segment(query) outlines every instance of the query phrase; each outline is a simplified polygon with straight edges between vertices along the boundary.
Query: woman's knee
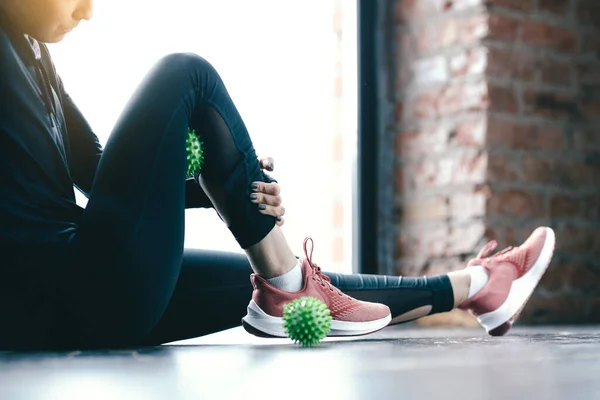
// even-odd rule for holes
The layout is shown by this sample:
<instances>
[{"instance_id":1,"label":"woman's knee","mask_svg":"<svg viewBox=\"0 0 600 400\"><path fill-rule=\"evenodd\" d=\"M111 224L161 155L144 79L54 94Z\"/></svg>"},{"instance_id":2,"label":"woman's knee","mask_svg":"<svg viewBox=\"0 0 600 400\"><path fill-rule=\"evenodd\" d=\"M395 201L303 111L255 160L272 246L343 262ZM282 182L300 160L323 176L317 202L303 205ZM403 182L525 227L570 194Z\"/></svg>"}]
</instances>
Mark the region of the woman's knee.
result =
<instances>
[{"instance_id":1,"label":"woman's knee","mask_svg":"<svg viewBox=\"0 0 600 400\"><path fill-rule=\"evenodd\" d=\"M204 58L194 53L172 53L162 58L159 62L160 67L168 72L180 74L188 73L189 74L198 74L201 76L205 76L212 77L219 80L219 76L213 65Z\"/></svg>"}]
</instances>

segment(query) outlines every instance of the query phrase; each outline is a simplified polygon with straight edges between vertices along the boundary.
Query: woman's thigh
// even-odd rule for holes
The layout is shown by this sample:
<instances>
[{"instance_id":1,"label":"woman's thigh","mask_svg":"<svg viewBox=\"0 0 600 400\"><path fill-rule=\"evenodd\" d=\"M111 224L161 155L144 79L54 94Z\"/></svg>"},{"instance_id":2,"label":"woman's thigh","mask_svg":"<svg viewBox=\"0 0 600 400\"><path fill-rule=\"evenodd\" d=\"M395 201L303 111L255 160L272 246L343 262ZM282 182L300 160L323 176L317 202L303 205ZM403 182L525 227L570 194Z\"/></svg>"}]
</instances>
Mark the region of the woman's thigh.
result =
<instances>
[{"instance_id":1,"label":"woman's thigh","mask_svg":"<svg viewBox=\"0 0 600 400\"><path fill-rule=\"evenodd\" d=\"M190 65L177 58L167 57L157 64L138 88L117 123L102 154L88 203L70 247L67 278L60 288L64 306L74 321L79 321L78 336L92 342L113 343L138 339L148 333L163 313L170 299L179 275L183 253L185 206L185 139L194 97Z\"/></svg>"},{"instance_id":2,"label":"woman's thigh","mask_svg":"<svg viewBox=\"0 0 600 400\"><path fill-rule=\"evenodd\" d=\"M242 254L207 250L186 249L184 253L180 276L171 300L165 312L157 325L144 343L154 345L206 335L239 326L244 315L253 290L249 276L253 272L246 256Z\"/></svg>"}]
</instances>

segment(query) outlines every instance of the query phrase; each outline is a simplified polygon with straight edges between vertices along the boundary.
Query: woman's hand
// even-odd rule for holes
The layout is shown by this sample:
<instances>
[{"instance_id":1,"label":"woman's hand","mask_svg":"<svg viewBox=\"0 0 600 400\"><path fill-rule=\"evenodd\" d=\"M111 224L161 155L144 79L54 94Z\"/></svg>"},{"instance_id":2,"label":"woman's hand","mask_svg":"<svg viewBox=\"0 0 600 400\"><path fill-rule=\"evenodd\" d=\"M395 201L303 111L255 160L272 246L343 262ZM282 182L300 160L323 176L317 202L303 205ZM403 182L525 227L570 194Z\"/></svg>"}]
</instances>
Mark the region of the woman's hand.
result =
<instances>
[{"instance_id":1,"label":"woman's hand","mask_svg":"<svg viewBox=\"0 0 600 400\"><path fill-rule=\"evenodd\" d=\"M282 201L280 195L280 185L276 182L267 183L265 182L253 182L252 187L253 192L250 196L250 201L257 204L259 211L263 214L272 216L276 218L276 224L279 226L283 225L284 221L283 216L285 213L285 208L281 205ZM270 156L259 160L260 168L272 172L274 169L274 161Z\"/></svg>"}]
</instances>

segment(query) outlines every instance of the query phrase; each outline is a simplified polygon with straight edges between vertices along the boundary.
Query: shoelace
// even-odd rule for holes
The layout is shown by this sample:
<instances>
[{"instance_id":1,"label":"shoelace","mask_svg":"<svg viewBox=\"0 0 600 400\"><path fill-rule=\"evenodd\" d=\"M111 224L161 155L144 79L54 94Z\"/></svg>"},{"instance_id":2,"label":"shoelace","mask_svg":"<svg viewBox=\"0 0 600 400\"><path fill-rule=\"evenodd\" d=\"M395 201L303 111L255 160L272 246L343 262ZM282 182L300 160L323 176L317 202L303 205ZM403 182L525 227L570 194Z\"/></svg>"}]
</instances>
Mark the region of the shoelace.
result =
<instances>
[{"instance_id":1,"label":"shoelace","mask_svg":"<svg viewBox=\"0 0 600 400\"><path fill-rule=\"evenodd\" d=\"M470 260L467 266L480 265L485 265L491 260L504 254L506 254L515 249L512 245L508 247L490 257L488 257L491 252L497 247L497 243L495 240L491 240L482 248L478 254L474 259Z\"/></svg>"},{"instance_id":2,"label":"shoelace","mask_svg":"<svg viewBox=\"0 0 600 400\"><path fill-rule=\"evenodd\" d=\"M337 292L338 295L343 296L342 292L331 284L330 278L322 273L322 269L317 264L312 261L312 256L314 248L314 242L312 238L306 237L304 240L304 251L306 258L308 262L311 267L312 271L311 279L316 279L323 287L327 287L331 292ZM308 249L308 244L310 241L310 252Z\"/></svg>"}]
</instances>

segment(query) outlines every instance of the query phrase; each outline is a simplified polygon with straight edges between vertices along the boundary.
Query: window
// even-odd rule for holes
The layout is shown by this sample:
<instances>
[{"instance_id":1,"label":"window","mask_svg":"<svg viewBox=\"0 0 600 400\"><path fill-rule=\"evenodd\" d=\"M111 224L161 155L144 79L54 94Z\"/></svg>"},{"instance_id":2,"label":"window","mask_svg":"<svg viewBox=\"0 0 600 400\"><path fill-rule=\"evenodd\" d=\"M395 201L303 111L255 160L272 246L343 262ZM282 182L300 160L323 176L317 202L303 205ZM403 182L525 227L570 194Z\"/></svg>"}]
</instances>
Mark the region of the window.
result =
<instances>
[{"instance_id":1,"label":"window","mask_svg":"<svg viewBox=\"0 0 600 400\"><path fill-rule=\"evenodd\" d=\"M123 1L96 2L94 19L81 27L59 44L50 46L56 66L64 81L66 88L87 117L102 143L106 142L112 127L131 94L146 72L161 57L172 52L195 52L210 61L220 73L249 130L259 156L273 156L276 162L274 176L282 185L284 204L287 210L284 231L294 252L300 256L304 236L312 236L315 241L315 260L326 270L352 272L353 176L356 148L356 1L338 0L281 1L277 0L174 0L156 3L139 0ZM239 247L213 210L187 210L186 246L240 252Z\"/></svg>"}]
</instances>

